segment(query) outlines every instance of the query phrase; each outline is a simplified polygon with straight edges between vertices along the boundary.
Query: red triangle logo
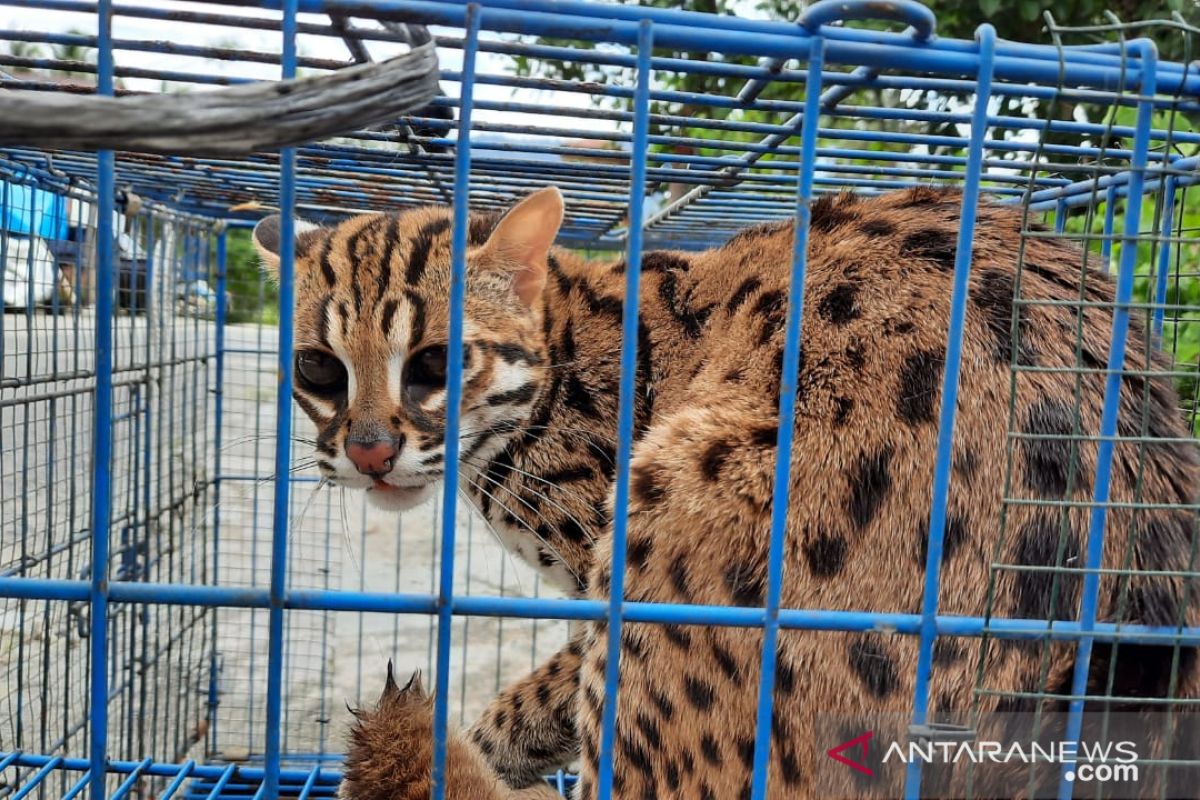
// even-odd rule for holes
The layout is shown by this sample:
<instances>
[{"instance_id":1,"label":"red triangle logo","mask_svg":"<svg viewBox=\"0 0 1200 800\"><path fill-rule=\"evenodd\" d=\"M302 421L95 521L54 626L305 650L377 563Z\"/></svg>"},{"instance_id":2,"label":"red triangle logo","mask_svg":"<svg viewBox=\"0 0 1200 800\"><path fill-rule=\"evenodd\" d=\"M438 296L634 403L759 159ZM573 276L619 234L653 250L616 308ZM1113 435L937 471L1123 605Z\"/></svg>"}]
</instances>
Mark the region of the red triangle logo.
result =
<instances>
[{"instance_id":1,"label":"red triangle logo","mask_svg":"<svg viewBox=\"0 0 1200 800\"><path fill-rule=\"evenodd\" d=\"M868 731L861 735L842 743L827 751L827 755L833 759L847 766L868 776L874 776L874 771L865 764L869 750L869 743L873 735L873 731ZM845 752L862 749L860 754L851 753L848 757Z\"/></svg>"}]
</instances>

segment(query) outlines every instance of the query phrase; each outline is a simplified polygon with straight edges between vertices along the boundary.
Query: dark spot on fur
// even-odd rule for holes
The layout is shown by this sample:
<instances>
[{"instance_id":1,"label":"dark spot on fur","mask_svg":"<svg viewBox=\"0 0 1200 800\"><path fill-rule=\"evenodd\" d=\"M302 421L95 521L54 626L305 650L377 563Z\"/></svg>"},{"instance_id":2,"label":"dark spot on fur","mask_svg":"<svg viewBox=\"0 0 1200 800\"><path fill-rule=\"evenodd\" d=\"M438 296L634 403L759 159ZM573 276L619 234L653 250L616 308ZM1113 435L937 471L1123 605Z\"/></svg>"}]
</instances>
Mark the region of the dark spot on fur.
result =
<instances>
[{"instance_id":1,"label":"dark spot on fur","mask_svg":"<svg viewBox=\"0 0 1200 800\"><path fill-rule=\"evenodd\" d=\"M660 626L663 634L672 645L686 652L691 649L692 639L691 635L683 626L672 624L664 624Z\"/></svg>"},{"instance_id":2,"label":"dark spot on fur","mask_svg":"<svg viewBox=\"0 0 1200 800\"><path fill-rule=\"evenodd\" d=\"M611 575L610 568L606 566L601 566L597 571L593 587L597 593L603 596L608 596L611 592Z\"/></svg>"},{"instance_id":3,"label":"dark spot on fur","mask_svg":"<svg viewBox=\"0 0 1200 800\"><path fill-rule=\"evenodd\" d=\"M803 775L793 750L783 743L780 743L778 747L781 773L785 783L790 786L796 786L801 780Z\"/></svg>"},{"instance_id":4,"label":"dark spot on fur","mask_svg":"<svg viewBox=\"0 0 1200 800\"><path fill-rule=\"evenodd\" d=\"M1083 286L1079 267L1073 267L1070 274L1062 273L1052 268L1026 260L1021 266L1022 270L1053 284L1067 292L1066 296L1060 299L1079 299L1082 291L1084 298L1095 301L1110 301L1112 297L1112 287L1107 277L1093 271L1087 274L1087 285ZM1079 260L1078 251L1065 251L1070 253L1070 258L1078 264Z\"/></svg>"},{"instance_id":5,"label":"dark spot on fur","mask_svg":"<svg viewBox=\"0 0 1200 800\"><path fill-rule=\"evenodd\" d=\"M674 710L674 706L670 699L660 691L655 690L651 692L651 699L664 721L669 721L673 718Z\"/></svg>"},{"instance_id":6,"label":"dark spot on fur","mask_svg":"<svg viewBox=\"0 0 1200 800\"><path fill-rule=\"evenodd\" d=\"M673 760L668 760L664 768L664 776L668 788L673 792L678 790L680 783L680 779L679 770L676 764Z\"/></svg>"},{"instance_id":7,"label":"dark spot on fur","mask_svg":"<svg viewBox=\"0 0 1200 800\"><path fill-rule=\"evenodd\" d=\"M425 334L426 318L425 300L413 291L405 290L405 297L409 304L410 322L410 336L409 343L410 349L415 349L421 342Z\"/></svg>"},{"instance_id":8,"label":"dark spot on fur","mask_svg":"<svg viewBox=\"0 0 1200 800\"><path fill-rule=\"evenodd\" d=\"M594 419L600 415L595 404L595 391L583 384L577 373L572 372L565 376L562 388L564 393L563 400L565 405L577 411L583 416Z\"/></svg>"},{"instance_id":9,"label":"dark spot on fur","mask_svg":"<svg viewBox=\"0 0 1200 800\"><path fill-rule=\"evenodd\" d=\"M750 444L760 447L773 448L777 445L778 433L778 426L776 425L757 427L751 431L750 438Z\"/></svg>"},{"instance_id":10,"label":"dark spot on fur","mask_svg":"<svg viewBox=\"0 0 1200 800\"><path fill-rule=\"evenodd\" d=\"M785 315L786 297L782 291L774 290L761 294L753 307L753 313L764 318L758 341L760 346L767 343L774 335L783 329L786 319Z\"/></svg>"},{"instance_id":11,"label":"dark spot on fur","mask_svg":"<svg viewBox=\"0 0 1200 800\"><path fill-rule=\"evenodd\" d=\"M836 397L834 400L834 412L833 423L835 427L841 427L845 425L854 406L854 400L846 397Z\"/></svg>"},{"instance_id":12,"label":"dark spot on fur","mask_svg":"<svg viewBox=\"0 0 1200 800\"><path fill-rule=\"evenodd\" d=\"M622 645L622 652L628 654L638 661L644 660L646 654L645 647L641 637L632 633L629 627L625 627L622 631L621 639Z\"/></svg>"},{"instance_id":13,"label":"dark spot on fur","mask_svg":"<svg viewBox=\"0 0 1200 800\"><path fill-rule=\"evenodd\" d=\"M716 739L709 733L704 733L701 738L700 744L701 754L708 763L713 766L720 766L722 762L722 758L719 745Z\"/></svg>"},{"instance_id":14,"label":"dark spot on fur","mask_svg":"<svg viewBox=\"0 0 1200 800\"><path fill-rule=\"evenodd\" d=\"M848 544L845 538L839 535L832 535L822 531L815 537L805 542L803 546L803 551L810 571L814 576L825 578L835 576L843 569L848 551Z\"/></svg>"},{"instance_id":15,"label":"dark spot on fur","mask_svg":"<svg viewBox=\"0 0 1200 800\"><path fill-rule=\"evenodd\" d=\"M381 330L382 334L385 339L389 336L398 306L398 301L394 299L390 299L385 303L381 313Z\"/></svg>"},{"instance_id":16,"label":"dark spot on fur","mask_svg":"<svg viewBox=\"0 0 1200 800\"><path fill-rule=\"evenodd\" d=\"M817 309L818 315L823 319L835 325L844 325L861 316L861 312L857 305L858 285L854 283L844 282L830 290L820 302Z\"/></svg>"},{"instance_id":17,"label":"dark spot on fur","mask_svg":"<svg viewBox=\"0 0 1200 800\"><path fill-rule=\"evenodd\" d=\"M932 261L941 269L947 271L953 271L956 251L956 244L955 237L952 233L936 229L927 229L913 233L905 237L900 246L900 255Z\"/></svg>"},{"instance_id":18,"label":"dark spot on fur","mask_svg":"<svg viewBox=\"0 0 1200 800\"><path fill-rule=\"evenodd\" d=\"M1138 698L1180 697L1180 687L1193 673L1197 666L1198 649L1194 648L1181 648L1176 666L1173 646L1122 643L1114 649L1112 642L1096 642L1089 668L1087 694L1129 698L1130 701L1110 703L1109 708L1116 713L1161 712L1163 705L1136 702ZM1171 620L1172 627L1178 624L1178 620ZM1110 675L1112 680L1111 693L1109 687ZM1177 677L1172 681L1173 671ZM1186 795L1195 795L1194 790Z\"/></svg>"},{"instance_id":19,"label":"dark spot on fur","mask_svg":"<svg viewBox=\"0 0 1200 800\"><path fill-rule=\"evenodd\" d=\"M581 543L587 541L588 537L585 531L578 521L569 517L558 525L558 531L564 539L576 543Z\"/></svg>"},{"instance_id":20,"label":"dark spot on fur","mask_svg":"<svg viewBox=\"0 0 1200 800\"><path fill-rule=\"evenodd\" d=\"M719 440L709 444L702 455L700 461L700 471L703 478L710 482L719 480L721 469L735 447L727 440Z\"/></svg>"},{"instance_id":21,"label":"dark spot on fur","mask_svg":"<svg viewBox=\"0 0 1200 800\"><path fill-rule=\"evenodd\" d=\"M672 584L676 591L685 602L690 595L688 584L688 579L686 563L683 557L674 560L668 569L672 582Z\"/></svg>"},{"instance_id":22,"label":"dark spot on fur","mask_svg":"<svg viewBox=\"0 0 1200 800\"><path fill-rule=\"evenodd\" d=\"M644 737L646 742L649 747L656 750L660 748L660 738L658 726L656 722L643 713L638 713L636 720L636 724Z\"/></svg>"},{"instance_id":23,"label":"dark spot on fur","mask_svg":"<svg viewBox=\"0 0 1200 800\"><path fill-rule=\"evenodd\" d=\"M1096 354L1086 346L1080 348L1080 359L1083 366L1092 370L1106 370L1107 366L1107 362Z\"/></svg>"},{"instance_id":24,"label":"dark spot on fur","mask_svg":"<svg viewBox=\"0 0 1200 800\"><path fill-rule=\"evenodd\" d=\"M419 282L424 273L434 238L443 233L451 227L451 221L448 217L428 222L412 240L411 246L406 265L406 282L411 286Z\"/></svg>"},{"instance_id":25,"label":"dark spot on fur","mask_svg":"<svg viewBox=\"0 0 1200 800\"><path fill-rule=\"evenodd\" d=\"M330 261L333 235L327 235L324 239L319 259L320 268L328 287L332 288L337 284L336 274Z\"/></svg>"},{"instance_id":26,"label":"dark spot on fur","mask_svg":"<svg viewBox=\"0 0 1200 800\"><path fill-rule=\"evenodd\" d=\"M955 639L944 636L940 636L935 639L933 651L933 663L937 665L946 666L956 663L965 657L965 652L962 647Z\"/></svg>"},{"instance_id":27,"label":"dark spot on fur","mask_svg":"<svg viewBox=\"0 0 1200 800\"><path fill-rule=\"evenodd\" d=\"M531 381L512 390L491 395L485 397L485 403L491 406L514 404L526 404L533 400L538 388L535 382Z\"/></svg>"},{"instance_id":28,"label":"dark spot on fur","mask_svg":"<svg viewBox=\"0 0 1200 800\"><path fill-rule=\"evenodd\" d=\"M1064 618L1074 612L1079 592L1081 579L1079 574L1057 574L1051 571L1017 571L1014 577L1015 604L1014 613L1019 618L1042 619ZM1015 563L1020 566L1082 566L1079 536L1072 530L1061 531L1059 512L1040 511L1019 529L1016 542ZM1056 559L1060 545L1060 535L1065 536L1061 562ZM1052 605L1051 601L1057 587L1057 602Z\"/></svg>"},{"instance_id":29,"label":"dark spot on fur","mask_svg":"<svg viewBox=\"0 0 1200 800\"><path fill-rule=\"evenodd\" d=\"M978 466L978 458L974 452L970 450L954 454L952 461L953 469L963 478L967 480L975 476Z\"/></svg>"},{"instance_id":30,"label":"dark spot on fur","mask_svg":"<svg viewBox=\"0 0 1200 800\"><path fill-rule=\"evenodd\" d=\"M542 359L519 345L511 343L501 343L489 342L484 346L499 357L506 363L511 365L520 362L535 366L542 364Z\"/></svg>"},{"instance_id":31,"label":"dark spot on fur","mask_svg":"<svg viewBox=\"0 0 1200 800\"><path fill-rule=\"evenodd\" d=\"M641 267L642 272L687 272L690 268L690 262L683 258L666 251L650 251L642 254Z\"/></svg>"},{"instance_id":32,"label":"dark spot on fur","mask_svg":"<svg viewBox=\"0 0 1200 800\"><path fill-rule=\"evenodd\" d=\"M731 680L736 680L738 673L737 663L731 653L725 648L714 638L711 643L713 654L722 672Z\"/></svg>"},{"instance_id":33,"label":"dark spot on fur","mask_svg":"<svg viewBox=\"0 0 1200 800\"><path fill-rule=\"evenodd\" d=\"M771 727L771 733L773 738L772 743L782 742L790 738L786 723L785 718L781 713L779 708L775 707L772 712Z\"/></svg>"},{"instance_id":34,"label":"dark spot on fur","mask_svg":"<svg viewBox=\"0 0 1200 800\"><path fill-rule=\"evenodd\" d=\"M736 742L736 747L739 757L746 769L750 769L753 764L755 741L751 738L741 738Z\"/></svg>"},{"instance_id":35,"label":"dark spot on fur","mask_svg":"<svg viewBox=\"0 0 1200 800\"><path fill-rule=\"evenodd\" d=\"M486 756L492 755L495 751L495 744L489 739L485 738L481 729L477 729L472 738L482 753Z\"/></svg>"},{"instance_id":36,"label":"dark spot on fur","mask_svg":"<svg viewBox=\"0 0 1200 800\"><path fill-rule=\"evenodd\" d=\"M971 300L984 313L984 321L994 340L993 354L998 363L1009 364L1012 358L1014 342L1013 338L1014 286L1012 275L999 270L989 269L982 272L977 283L970 291ZM1018 319L1017 365L1035 365L1036 353L1023 334L1022 327Z\"/></svg>"},{"instance_id":37,"label":"dark spot on fur","mask_svg":"<svg viewBox=\"0 0 1200 800\"><path fill-rule=\"evenodd\" d=\"M858 372L862 370L866 362L866 357L861 341L855 340L845 351L845 355L848 365L853 371Z\"/></svg>"},{"instance_id":38,"label":"dark spot on fur","mask_svg":"<svg viewBox=\"0 0 1200 800\"><path fill-rule=\"evenodd\" d=\"M1020 443L1025 456L1025 485L1040 499L1058 500L1064 497L1067 491L1072 463L1072 441L1068 438L1045 438L1041 439L1023 439ZM1064 402L1048 398L1044 398L1030 406L1026 416L1025 434L1038 437L1071 437L1074 429L1074 410ZM1078 453L1076 453L1076 480L1074 489L1078 492L1082 471L1078 467Z\"/></svg>"},{"instance_id":39,"label":"dark spot on fur","mask_svg":"<svg viewBox=\"0 0 1200 800\"><path fill-rule=\"evenodd\" d=\"M622 738L621 743L623 755L630 765L634 767L644 774L649 775L653 774L652 766L649 755L646 750L635 744L630 738Z\"/></svg>"},{"instance_id":40,"label":"dark spot on fur","mask_svg":"<svg viewBox=\"0 0 1200 800\"><path fill-rule=\"evenodd\" d=\"M665 488L660 482L661 478L656 469L650 466L644 466L633 471L631 486L634 497L644 505L651 506L658 504L665 496Z\"/></svg>"},{"instance_id":41,"label":"dark spot on fur","mask_svg":"<svg viewBox=\"0 0 1200 800\"><path fill-rule=\"evenodd\" d=\"M485 243L502 217L502 212L483 212L481 213L472 213L469 218L468 239L471 246L479 246Z\"/></svg>"},{"instance_id":42,"label":"dark spot on fur","mask_svg":"<svg viewBox=\"0 0 1200 800\"><path fill-rule=\"evenodd\" d=\"M652 539L648 536L638 538L629 540L627 546L627 563L631 566L639 570L644 570L650 553L653 548Z\"/></svg>"},{"instance_id":43,"label":"dark spot on fur","mask_svg":"<svg viewBox=\"0 0 1200 800\"><path fill-rule=\"evenodd\" d=\"M686 337L694 339L699 338L703 332L705 324L716 306L710 305L696 309L691 304L692 287L688 288L681 293L679 286L679 271L674 269L664 273L659 283L658 293L663 305L682 328Z\"/></svg>"},{"instance_id":44,"label":"dark spot on fur","mask_svg":"<svg viewBox=\"0 0 1200 800\"><path fill-rule=\"evenodd\" d=\"M911 354L905 361L900 373L900 382L897 414L903 422L914 426L935 421L935 405L939 396L945 357L940 351L924 350Z\"/></svg>"},{"instance_id":45,"label":"dark spot on fur","mask_svg":"<svg viewBox=\"0 0 1200 800\"><path fill-rule=\"evenodd\" d=\"M759 607L764 606L764 577L761 569L756 569L750 565L739 561L732 561L725 567L724 576L725 582L736 606Z\"/></svg>"},{"instance_id":46,"label":"dark spot on fur","mask_svg":"<svg viewBox=\"0 0 1200 800\"><path fill-rule=\"evenodd\" d=\"M853 207L853 203L843 203L840 196L832 195L824 195L813 201L810 207L810 230L828 233L839 227L852 221L858 217L858 213Z\"/></svg>"},{"instance_id":47,"label":"dark spot on fur","mask_svg":"<svg viewBox=\"0 0 1200 800\"><path fill-rule=\"evenodd\" d=\"M715 697L715 693L713 687L700 678L689 675L684 678L684 689L690 703L699 711L707 711L712 707Z\"/></svg>"},{"instance_id":48,"label":"dark spot on fur","mask_svg":"<svg viewBox=\"0 0 1200 800\"><path fill-rule=\"evenodd\" d=\"M733 313L761 286L761 282L758 278L750 277L743 282L729 299L726 305L726 311L731 314Z\"/></svg>"},{"instance_id":49,"label":"dark spot on fur","mask_svg":"<svg viewBox=\"0 0 1200 800\"><path fill-rule=\"evenodd\" d=\"M878 512L891 486L890 461L892 454L892 447L888 445L874 453L861 455L857 464L847 476L849 485L848 512L858 529L864 528L872 521Z\"/></svg>"},{"instance_id":50,"label":"dark spot on fur","mask_svg":"<svg viewBox=\"0 0 1200 800\"><path fill-rule=\"evenodd\" d=\"M775 692L781 692L785 695L790 695L794 691L796 679L794 667L785 659L781 649L777 649L777 658Z\"/></svg>"},{"instance_id":51,"label":"dark spot on fur","mask_svg":"<svg viewBox=\"0 0 1200 800\"><path fill-rule=\"evenodd\" d=\"M882 645L872 637L862 636L854 640L849 647L849 664L871 694L881 698L890 695L898 686L897 665Z\"/></svg>"},{"instance_id":52,"label":"dark spot on fur","mask_svg":"<svg viewBox=\"0 0 1200 800\"><path fill-rule=\"evenodd\" d=\"M888 220L876 217L868 219L862 222L859 229L868 236L873 237L887 237L892 236L895 232L895 225Z\"/></svg>"},{"instance_id":53,"label":"dark spot on fur","mask_svg":"<svg viewBox=\"0 0 1200 800\"><path fill-rule=\"evenodd\" d=\"M953 513L948 513L945 520L943 539L942 562L944 563L954 555L969 539L969 532L965 521L960 515ZM929 518L923 515L920 522L918 553L918 565L924 569L928 557L929 537Z\"/></svg>"}]
</instances>

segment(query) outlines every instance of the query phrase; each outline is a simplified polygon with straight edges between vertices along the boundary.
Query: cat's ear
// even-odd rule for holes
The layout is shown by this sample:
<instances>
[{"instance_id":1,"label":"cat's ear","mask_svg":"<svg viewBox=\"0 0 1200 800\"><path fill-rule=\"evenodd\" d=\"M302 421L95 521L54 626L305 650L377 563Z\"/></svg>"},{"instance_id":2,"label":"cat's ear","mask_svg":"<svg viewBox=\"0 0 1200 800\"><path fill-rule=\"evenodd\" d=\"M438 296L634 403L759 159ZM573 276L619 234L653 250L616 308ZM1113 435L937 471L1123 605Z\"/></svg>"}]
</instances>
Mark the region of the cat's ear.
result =
<instances>
[{"instance_id":1,"label":"cat's ear","mask_svg":"<svg viewBox=\"0 0 1200 800\"><path fill-rule=\"evenodd\" d=\"M263 218L253 229L252 240L262 263L273 275L278 276L279 262L281 218L276 214ZM298 245L297 252L302 248L298 247L304 239L318 235L321 227L297 218L294 222L294 236Z\"/></svg>"},{"instance_id":2,"label":"cat's ear","mask_svg":"<svg viewBox=\"0 0 1200 800\"><path fill-rule=\"evenodd\" d=\"M513 291L526 306L531 306L546 284L549 252L557 236L563 220L564 206L562 195L557 187L549 186L530 194L509 210L496 226L483 247L484 251L516 266L513 278Z\"/></svg>"}]
</instances>

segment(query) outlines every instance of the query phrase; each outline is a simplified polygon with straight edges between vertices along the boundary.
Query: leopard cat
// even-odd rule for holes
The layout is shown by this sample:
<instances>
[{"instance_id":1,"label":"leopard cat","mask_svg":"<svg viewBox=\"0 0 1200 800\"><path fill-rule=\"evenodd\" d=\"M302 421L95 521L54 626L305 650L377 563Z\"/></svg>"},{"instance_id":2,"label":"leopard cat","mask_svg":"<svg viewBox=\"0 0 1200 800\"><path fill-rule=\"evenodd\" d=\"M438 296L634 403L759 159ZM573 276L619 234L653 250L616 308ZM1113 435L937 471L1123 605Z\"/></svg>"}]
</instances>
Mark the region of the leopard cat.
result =
<instances>
[{"instance_id":1,"label":"leopard cat","mask_svg":"<svg viewBox=\"0 0 1200 800\"><path fill-rule=\"evenodd\" d=\"M625 594L630 601L763 607L780 389L785 380L797 389L782 607L912 613L920 612L961 192L923 187L877 197L825 196L811 204L799 370L782 375L782 351L795 228L793 221L750 226L714 250L642 254ZM940 614L1042 619L1077 615L1083 576L1028 568L1083 565L1099 440L1101 418L1115 289L1110 277L1081 269L1083 251L1050 236L1022 235L1022 212L1011 206L981 202L972 254L941 577ZM591 262L554 245L564 214L561 193L553 187L534 192L502 215L471 214L467 257L460 471L463 490L509 548L574 597L608 598L625 262ZM377 505L402 511L427 498L442 475L452 214L446 207L352 218L334 227L297 226L295 399L317 426L316 456L323 476L340 486L363 488ZM626 623L622 635L612 797L742 798L750 788L762 632L753 629ZM1103 564L1157 573L1100 575L1100 619L1165 626L1198 623L1192 589L1196 513L1168 506L1197 503L1200 465L1163 357L1135 311L1120 381L1119 436L1115 451ZM886 632L784 632L778 638L768 791L771 798L827 796L824 718L911 713L917 638ZM578 757L578 798L595 798L608 628L602 620L582 626L561 651L498 696L467 733L492 770L515 789ZM939 638L934 656L931 713L1060 709L1071 684L1075 647L1065 642ZM1091 659L1091 691L1127 698L1124 709L1147 709L1151 697L1200 697L1195 648L1097 643ZM265 263L278 264L279 220L266 219L254 234ZM847 794L870 794L854 770L842 770ZM1181 737L1173 756L1197 758L1197 737Z\"/></svg>"},{"instance_id":2,"label":"leopard cat","mask_svg":"<svg viewBox=\"0 0 1200 800\"><path fill-rule=\"evenodd\" d=\"M373 709L350 709L353 717L339 794L342 800L428 800L431 795L431 764L433 749L433 699L423 688L419 672L414 674L405 686L399 687L389 661L383 692ZM466 800L561 800L561 796L545 782L518 789L510 788L489 768L475 743L449 729L446 756L446 796Z\"/></svg>"}]
</instances>

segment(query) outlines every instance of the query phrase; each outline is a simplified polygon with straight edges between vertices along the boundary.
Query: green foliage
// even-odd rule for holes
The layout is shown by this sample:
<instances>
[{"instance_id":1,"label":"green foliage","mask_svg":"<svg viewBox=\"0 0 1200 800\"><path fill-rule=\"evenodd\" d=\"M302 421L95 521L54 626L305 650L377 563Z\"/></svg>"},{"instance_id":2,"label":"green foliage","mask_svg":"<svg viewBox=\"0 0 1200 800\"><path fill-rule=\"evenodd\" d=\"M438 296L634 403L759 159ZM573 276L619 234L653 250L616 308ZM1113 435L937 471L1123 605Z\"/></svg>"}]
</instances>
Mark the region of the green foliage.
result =
<instances>
[{"instance_id":1,"label":"green foliage","mask_svg":"<svg viewBox=\"0 0 1200 800\"><path fill-rule=\"evenodd\" d=\"M1176 12L1188 23L1200 25L1200 5L1194 0L1059 0L1051 5L1037 0L979 0L978 4L946 0L924 0L936 16L938 36L971 40L980 24L991 23L1002 40L1054 45L1042 12L1049 8L1058 27L1111 25L1110 11L1123 22L1169 20ZM657 152L679 152L723 158L743 153L724 144L761 141L763 133L725 128L718 132L695 121L722 120L731 123L779 123L790 114L783 110L731 109L706 103L702 95L734 96L744 84L744 79L662 70L654 74L655 87L697 96L652 105L652 113L682 118L651 126L651 134L708 141L656 145ZM1200 360L1200 276L1191 265L1200 263L1200 241L1173 245L1172 265L1165 304L1189 306L1189 311L1167 311L1163 345L1174 355L1179 371L1196 370ZM842 104L838 114L822 118L823 127L959 136L962 132L947 124L904 121L881 121L853 116L854 105L943 111L967 109L974 100L970 95L860 90ZM1200 56L1200 39L1170 26L1140 26L1122 31L1063 33L1062 44L1071 45L1147 37L1156 41L1161 59L1188 62ZM1026 103L1020 97L1003 98L996 113L1033 119L1077 120L1080 114L1093 121L1128 127L1135 124L1136 109L1076 105L1072 102ZM628 87L629 69L587 63L517 57L514 64L519 75L592 82L602 87ZM768 18L795 21L804 7L792 0L705 0L683 3L673 0L638 0L639 5L733 15L751 8ZM1152 280L1159 253L1148 241L1138 244L1136 295L1138 302L1154 302ZM1200 228L1200 190L1179 193L1175 229L1190 237ZM718 53L657 50L656 57L755 65L759 59ZM798 102L804 98L805 83L774 80L758 99ZM872 151L908 152L908 144L840 140L836 132L823 136L823 144ZM1200 121L1163 112L1155 116L1154 127L1161 130L1200 131ZM593 95L597 105L633 110L629 92ZM1196 377L1179 380L1182 397L1190 404L1200 391ZM1156 231L1155 202L1146 199L1141 230ZM1045 144L1079 144L1078 134L1046 134ZM852 25L877 29L900 30L897 23L871 21ZM1089 219L1081 215L1068 220L1068 231L1082 232ZM589 48L596 46L576 41L542 40L543 44ZM1092 232L1103 233L1103 210L1089 218ZM1115 135L1102 144L1109 148L1129 145ZM865 156L856 160L857 164L881 163ZM1003 138L1013 133L999 128L992 135ZM1027 157L1023 154L997 154L997 158ZM1116 265L1121 247L1115 245L1112 258ZM1088 245L1099 253L1099 238ZM1077 181L1078 172L1063 173Z\"/></svg>"},{"instance_id":2,"label":"green foliage","mask_svg":"<svg viewBox=\"0 0 1200 800\"><path fill-rule=\"evenodd\" d=\"M278 289L276 285L261 268L250 237L250 231L241 227L227 231L226 269L227 273L227 288L232 298L228 316L229 323L254 322L264 324L276 324L279 318Z\"/></svg>"},{"instance_id":3,"label":"green foliage","mask_svg":"<svg viewBox=\"0 0 1200 800\"><path fill-rule=\"evenodd\" d=\"M1200 396L1200 383L1197 379L1197 371L1200 366L1200 274L1194 265L1200 262L1200 238L1194 238L1194 232L1200 229L1200 192L1194 189L1178 191L1172 225L1173 235L1187 237L1189 241L1170 245L1167 267L1167 283L1165 296L1159 300L1155 295L1162 254L1161 247L1149 241L1138 241L1135 269L1134 303L1160 303L1166 305L1161 346L1173 356L1176 371L1192 373L1177 379L1177 387L1185 406L1191 408ZM1065 226L1069 233L1089 232L1097 237L1088 241L1088 247L1097 257L1101 253L1105 211L1102 206L1095 214L1070 217ZM1146 235L1162 229L1161 210L1150 196L1142 201L1140 231ZM1118 200L1113 229L1122 230L1125 212L1124 200ZM1114 240L1111 255L1112 270L1120 264L1122 244ZM1192 414L1193 431L1200 437L1200 415ZM1099 261L1091 260L1089 264L1098 265Z\"/></svg>"},{"instance_id":4,"label":"green foliage","mask_svg":"<svg viewBox=\"0 0 1200 800\"><path fill-rule=\"evenodd\" d=\"M746 151L722 145L761 141L763 133L725 128L719 134L704 125L690 124L686 121L717 120L736 123L780 123L788 112L730 108L705 102L703 95L734 96L744 84L744 79L682 71L658 70L654 77L656 87L686 94L677 101L652 103L651 113L676 117L668 123L652 125L650 133L703 141L655 145L654 150L712 157L737 157ZM936 14L939 36L971 40L980 24L991 23L1001 38L1023 42L1052 44L1042 12L1046 4L1037 0L1020 0L1016 3L987 0L975 4L930 0L925 4ZM857 91L841 105L841 113L822 119L824 127L954 136L962 134L950 123L868 119L852 115L854 105L945 111L967 109L973 98L962 94L865 89ZM1169 18L1173 12L1195 19L1198 7L1193 0L1062 0L1051 9L1058 26L1108 25L1107 9L1126 22ZM520 56L514 58L516 74L591 83L607 89L591 97L597 105L632 110L630 94L606 87L628 87L628 69L575 61L541 60ZM793 21L804 8L793 0L695 0L685 3L674 0L637 0L640 5L733 16L751 8L764 17ZM1071 120L1081 113L1092 118L1103 110L1068 102L1026 105L1020 97L1003 97L997 112L1003 115ZM1155 39L1163 58L1178 60L1194 59L1188 36L1170 28L1140 28L1124 32L1127 39L1145 35ZM759 100L800 102L804 97L805 83L775 79L759 96ZM755 66L757 58L706 52L680 52L659 49L656 56ZM1064 35L1064 45L1117 40L1118 33ZM846 144L860 150L905 152L908 146L891 142L851 143ZM613 51L614 47L571 40L541 39L542 44ZM885 21L851 22L856 27L899 30L899 24ZM1074 143L1078 136L1054 133L1046 136L1047 143ZM1012 131L998 131L1002 139L1012 135Z\"/></svg>"}]
</instances>

